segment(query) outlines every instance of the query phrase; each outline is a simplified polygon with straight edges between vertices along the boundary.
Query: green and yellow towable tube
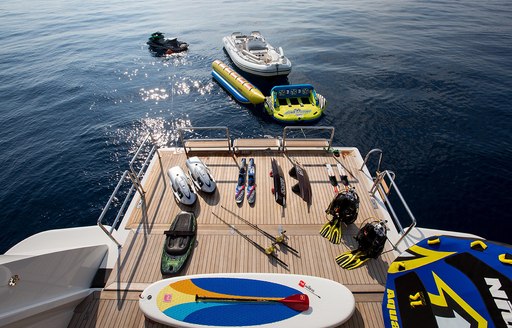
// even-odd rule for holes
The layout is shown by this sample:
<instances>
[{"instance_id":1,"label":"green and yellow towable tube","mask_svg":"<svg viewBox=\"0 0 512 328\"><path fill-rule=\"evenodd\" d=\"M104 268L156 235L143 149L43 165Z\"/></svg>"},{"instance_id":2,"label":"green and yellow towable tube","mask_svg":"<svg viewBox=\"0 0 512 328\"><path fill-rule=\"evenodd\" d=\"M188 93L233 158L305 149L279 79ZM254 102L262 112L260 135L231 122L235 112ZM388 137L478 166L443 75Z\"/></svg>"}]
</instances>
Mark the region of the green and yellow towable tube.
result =
<instances>
[{"instance_id":1,"label":"green and yellow towable tube","mask_svg":"<svg viewBox=\"0 0 512 328\"><path fill-rule=\"evenodd\" d=\"M270 96L265 98L265 108L268 114L272 116L276 120L288 123L310 121L314 121L320 118L327 104L325 98L316 92L312 85L308 84L296 84L294 85L286 85L276 86L272 88Z\"/></svg>"}]
</instances>

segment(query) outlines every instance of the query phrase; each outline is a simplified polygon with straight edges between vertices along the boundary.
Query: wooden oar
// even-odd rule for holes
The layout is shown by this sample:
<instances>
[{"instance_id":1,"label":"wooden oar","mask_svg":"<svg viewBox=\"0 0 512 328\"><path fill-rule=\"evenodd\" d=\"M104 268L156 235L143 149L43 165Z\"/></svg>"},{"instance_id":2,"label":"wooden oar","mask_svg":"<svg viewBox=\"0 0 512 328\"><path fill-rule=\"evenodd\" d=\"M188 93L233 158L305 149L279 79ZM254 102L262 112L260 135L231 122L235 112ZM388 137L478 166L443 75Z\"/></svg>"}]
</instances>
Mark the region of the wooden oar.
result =
<instances>
[{"instance_id":1,"label":"wooden oar","mask_svg":"<svg viewBox=\"0 0 512 328\"><path fill-rule=\"evenodd\" d=\"M271 298L242 298L216 297L200 296L196 294L195 301L214 301L221 302L225 301L234 302L278 302L285 305L290 308L299 312L306 311L309 307L309 297L305 294L294 294L290 296L281 299Z\"/></svg>"}]
</instances>

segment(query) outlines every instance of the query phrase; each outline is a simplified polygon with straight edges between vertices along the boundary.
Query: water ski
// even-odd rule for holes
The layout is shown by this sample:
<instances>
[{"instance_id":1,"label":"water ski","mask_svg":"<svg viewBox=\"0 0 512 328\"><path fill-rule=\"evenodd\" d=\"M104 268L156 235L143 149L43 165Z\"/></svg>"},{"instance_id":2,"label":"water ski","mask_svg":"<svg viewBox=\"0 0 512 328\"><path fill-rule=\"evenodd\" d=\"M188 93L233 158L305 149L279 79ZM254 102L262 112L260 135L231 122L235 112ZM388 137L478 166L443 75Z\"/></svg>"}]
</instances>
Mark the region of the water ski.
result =
<instances>
[{"instance_id":1,"label":"water ski","mask_svg":"<svg viewBox=\"0 0 512 328\"><path fill-rule=\"evenodd\" d=\"M346 187L350 186L349 185L348 176L345 171L343 167L340 163L337 163L337 166L338 172L340 176L340 180L342 184Z\"/></svg>"},{"instance_id":2,"label":"water ski","mask_svg":"<svg viewBox=\"0 0 512 328\"><path fill-rule=\"evenodd\" d=\"M240 203L243 201L244 197L246 178L246 159L242 158L241 162L241 166L239 168L239 173L237 183L235 190L235 199L236 203Z\"/></svg>"},{"instance_id":3,"label":"water ski","mask_svg":"<svg viewBox=\"0 0 512 328\"><path fill-rule=\"evenodd\" d=\"M286 203L286 185L282 169L275 158L271 158L271 164L272 168L271 175L273 178L274 185L273 190L275 201L282 206L285 207Z\"/></svg>"},{"instance_id":4,"label":"water ski","mask_svg":"<svg viewBox=\"0 0 512 328\"><path fill-rule=\"evenodd\" d=\"M338 182L334 172L331 164L326 164L327 174L328 172L329 181L333 187L335 193L337 194L339 191L338 186Z\"/></svg>"},{"instance_id":5,"label":"water ski","mask_svg":"<svg viewBox=\"0 0 512 328\"><path fill-rule=\"evenodd\" d=\"M256 194L255 190L256 186L255 179L255 169L254 158L250 158L249 160L248 171L247 192L247 199L249 204L253 204L255 200Z\"/></svg>"},{"instance_id":6,"label":"water ski","mask_svg":"<svg viewBox=\"0 0 512 328\"><path fill-rule=\"evenodd\" d=\"M195 215L190 212L186 212L182 211L176 216L171 225L169 230L164 232L166 236L161 259L161 271L162 275L170 275L179 273L186 262L194 246L196 238L197 223Z\"/></svg>"}]
</instances>

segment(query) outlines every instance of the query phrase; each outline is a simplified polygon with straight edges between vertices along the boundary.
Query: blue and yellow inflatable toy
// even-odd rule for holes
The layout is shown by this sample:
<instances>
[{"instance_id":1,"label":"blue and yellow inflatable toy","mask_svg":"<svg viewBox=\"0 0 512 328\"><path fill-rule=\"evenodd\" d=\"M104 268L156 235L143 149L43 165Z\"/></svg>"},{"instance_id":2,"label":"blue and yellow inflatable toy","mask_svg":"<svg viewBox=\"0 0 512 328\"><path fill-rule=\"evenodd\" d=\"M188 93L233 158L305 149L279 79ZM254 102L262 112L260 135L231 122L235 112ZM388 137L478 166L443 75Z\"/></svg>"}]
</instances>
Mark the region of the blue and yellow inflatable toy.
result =
<instances>
[{"instance_id":1,"label":"blue and yellow inflatable toy","mask_svg":"<svg viewBox=\"0 0 512 328\"><path fill-rule=\"evenodd\" d=\"M512 246L484 240L463 238L450 236L436 236L422 241L406 250L390 265L383 302L383 315L385 327L426 327L430 328L441 327L512 327Z\"/></svg>"}]
</instances>

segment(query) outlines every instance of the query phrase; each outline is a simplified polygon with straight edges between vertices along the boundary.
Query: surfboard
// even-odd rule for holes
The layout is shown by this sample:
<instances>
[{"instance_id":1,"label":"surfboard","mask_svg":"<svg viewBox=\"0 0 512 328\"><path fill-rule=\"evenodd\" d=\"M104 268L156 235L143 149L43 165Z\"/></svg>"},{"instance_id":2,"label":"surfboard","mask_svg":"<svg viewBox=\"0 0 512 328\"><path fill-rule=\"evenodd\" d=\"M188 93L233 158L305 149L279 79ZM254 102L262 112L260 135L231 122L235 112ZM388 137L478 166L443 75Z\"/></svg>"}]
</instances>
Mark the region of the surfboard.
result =
<instances>
[{"instance_id":1,"label":"surfboard","mask_svg":"<svg viewBox=\"0 0 512 328\"><path fill-rule=\"evenodd\" d=\"M273 178L274 186L273 190L275 198L275 201L279 204L284 207L286 206L286 185L283 173L281 168L275 158L271 158L271 165L272 169L271 174Z\"/></svg>"},{"instance_id":2,"label":"surfboard","mask_svg":"<svg viewBox=\"0 0 512 328\"><path fill-rule=\"evenodd\" d=\"M262 273L217 273L176 277L157 281L146 288L140 295L139 306L147 318L160 323L177 327L220 327L224 328L239 327L253 328L258 327L264 328L275 327L287 328L310 327L336 327L349 319L355 311L355 298L347 287L334 281L318 277L302 275ZM307 306L298 310L278 301L258 301L253 299L271 299L278 300L297 299L301 302L307 300ZM252 299L246 302L242 299Z\"/></svg>"}]
</instances>

